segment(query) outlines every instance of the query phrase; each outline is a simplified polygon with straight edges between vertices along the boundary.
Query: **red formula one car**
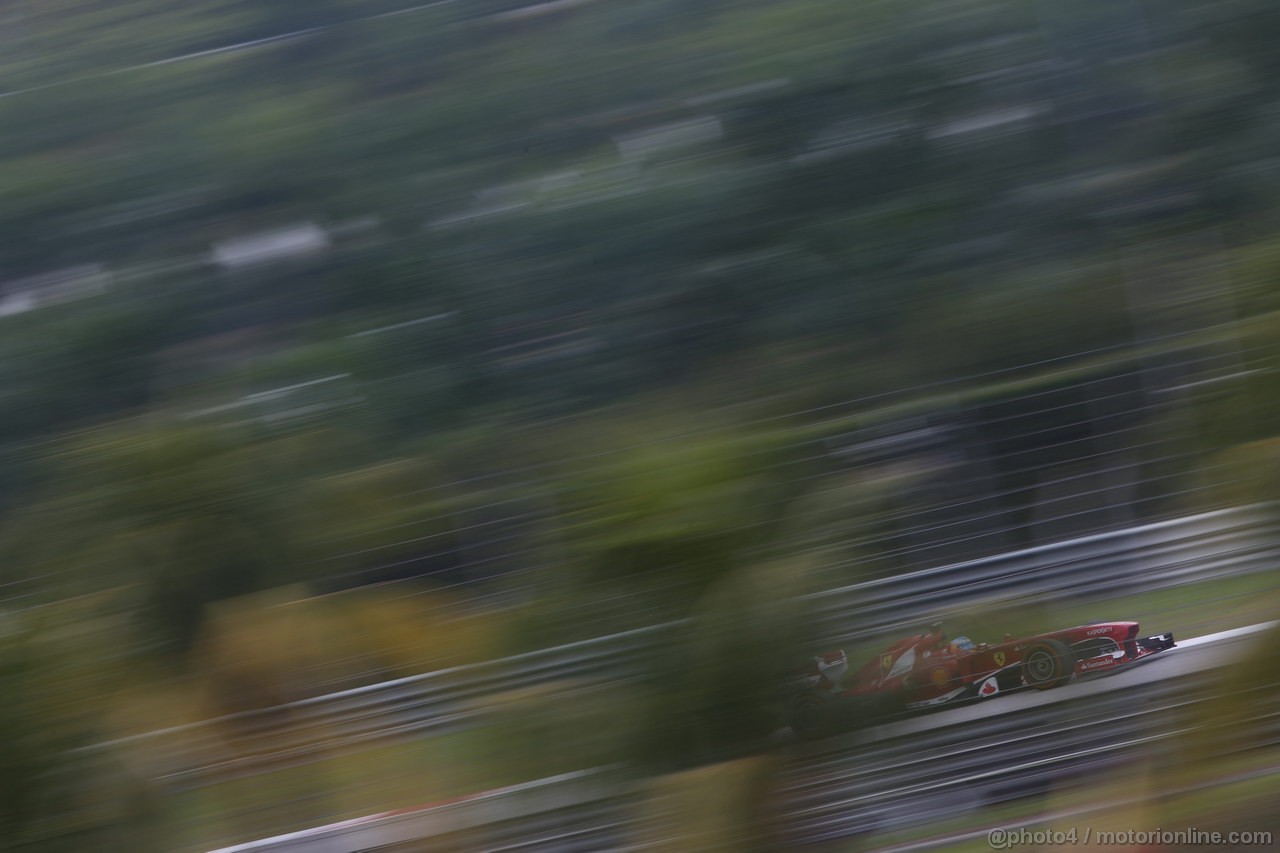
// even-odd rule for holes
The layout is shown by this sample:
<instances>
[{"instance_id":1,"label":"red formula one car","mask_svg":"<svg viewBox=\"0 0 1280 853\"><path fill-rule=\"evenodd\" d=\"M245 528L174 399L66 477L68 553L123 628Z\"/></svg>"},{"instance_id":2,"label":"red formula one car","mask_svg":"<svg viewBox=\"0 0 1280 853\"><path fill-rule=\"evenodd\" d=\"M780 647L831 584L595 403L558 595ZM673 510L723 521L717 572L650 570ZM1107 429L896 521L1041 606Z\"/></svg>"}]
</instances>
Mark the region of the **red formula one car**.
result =
<instances>
[{"instance_id":1,"label":"red formula one car","mask_svg":"<svg viewBox=\"0 0 1280 853\"><path fill-rule=\"evenodd\" d=\"M856 723L916 710L983 699L1022 688L1049 689L1065 684L1076 677L1111 671L1175 646L1172 633L1140 638L1137 622L1111 622L1091 624L1017 640L1008 634L997 644L976 644L961 636L947 642L939 622L926 632L894 643L847 678L848 663L843 650L818 656L788 684L789 723L800 737L822 737Z\"/></svg>"}]
</instances>

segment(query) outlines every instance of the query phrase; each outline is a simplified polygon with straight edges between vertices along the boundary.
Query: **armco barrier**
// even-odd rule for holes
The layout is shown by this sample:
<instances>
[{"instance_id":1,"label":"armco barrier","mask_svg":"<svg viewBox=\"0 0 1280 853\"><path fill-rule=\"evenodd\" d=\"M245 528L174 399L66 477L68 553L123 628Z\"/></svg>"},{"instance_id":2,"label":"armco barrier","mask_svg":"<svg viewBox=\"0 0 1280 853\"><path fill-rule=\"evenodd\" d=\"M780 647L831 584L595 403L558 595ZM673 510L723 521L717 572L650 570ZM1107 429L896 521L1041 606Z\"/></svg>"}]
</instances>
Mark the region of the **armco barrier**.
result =
<instances>
[{"instance_id":1,"label":"armco barrier","mask_svg":"<svg viewBox=\"0 0 1280 853\"><path fill-rule=\"evenodd\" d=\"M629 789L626 783L606 767L569 773L425 807L378 814L220 849L214 853L247 853L271 850L280 853L354 853L358 851L558 850L566 853L622 849L621 832L626 825L623 809Z\"/></svg>"},{"instance_id":2,"label":"armco barrier","mask_svg":"<svg viewBox=\"0 0 1280 853\"><path fill-rule=\"evenodd\" d=\"M556 681L620 678L639 672L653 644L682 623L667 623L501 659L374 684L279 706L113 741L108 747L144 740L152 742L171 783L198 786L206 776L251 773L267 766L306 762L316 755L407 735L446 731L475 721L485 696ZM819 634L832 643L915 626L943 610L991 597L1085 598L1102 592L1109 596L1273 568L1279 555L1272 516L1260 507L1244 507L1159 522L830 590L809 596ZM242 756L233 762L214 761L209 756L231 753Z\"/></svg>"},{"instance_id":3,"label":"armco barrier","mask_svg":"<svg viewBox=\"0 0 1280 853\"><path fill-rule=\"evenodd\" d=\"M1205 683L1276 622L1194 639L1135 668L1044 693L1033 691L942 714L909 719L855 735L793 747L779 795L787 848L797 849L870 832L900 829L946 819L980 807L1045 793L1064 779L1087 780L1090 774L1110 776L1116 765L1195 732L1218 755L1241 747L1233 729L1246 722L1255 727L1248 748L1280 745L1280 707L1258 702L1250 720L1232 720L1232 727L1197 728L1208 716L1188 714L1214 695ZM449 850L609 851L635 849L631 823L637 802L629 783L613 768L600 768L541 780L439 806L379 815L226 848L215 853L354 853L367 850L444 851Z\"/></svg>"}]
</instances>

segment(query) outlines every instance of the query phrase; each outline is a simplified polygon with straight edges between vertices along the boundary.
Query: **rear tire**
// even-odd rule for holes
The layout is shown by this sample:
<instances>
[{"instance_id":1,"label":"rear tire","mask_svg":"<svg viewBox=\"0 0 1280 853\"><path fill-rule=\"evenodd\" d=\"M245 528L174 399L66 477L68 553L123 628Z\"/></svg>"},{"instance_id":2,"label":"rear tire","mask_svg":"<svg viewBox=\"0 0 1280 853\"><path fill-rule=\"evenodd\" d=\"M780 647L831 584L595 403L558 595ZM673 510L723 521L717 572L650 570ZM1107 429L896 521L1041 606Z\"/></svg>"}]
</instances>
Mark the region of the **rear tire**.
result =
<instances>
[{"instance_id":1,"label":"rear tire","mask_svg":"<svg viewBox=\"0 0 1280 853\"><path fill-rule=\"evenodd\" d=\"M1055 688L1067 683L1074 673L1074 657L1070 649L1064 644L1056 640L1046 639L1029 644L1023 652L1021 669L1023 682L1034 689L1045 690Z\"/></svg>"},{"instance_id":2,"label":"rear tire","mask_svg":"<svg viewBox=\"0 0 1280 853\"><path fill-rule=\"evenodd\" d=\"M859 722L863 725L869 725L894 719L904 714L907 709L905 700L902 694L897 692L872 694L867 700L859 716Z\"/></svg>"},{"instance_id":3,"label":"rear tire","mask_svg":"<svg viewBox=\"0 0 1280 853\"><path fill-rule=\"evenodd\" d=\"M791 699L788 722L790 727L797 736L804 740L816 740L831 736L837 732L833 722L832 697L820 691L814 690L798 694Z\"/></svg>"}]
</instances>

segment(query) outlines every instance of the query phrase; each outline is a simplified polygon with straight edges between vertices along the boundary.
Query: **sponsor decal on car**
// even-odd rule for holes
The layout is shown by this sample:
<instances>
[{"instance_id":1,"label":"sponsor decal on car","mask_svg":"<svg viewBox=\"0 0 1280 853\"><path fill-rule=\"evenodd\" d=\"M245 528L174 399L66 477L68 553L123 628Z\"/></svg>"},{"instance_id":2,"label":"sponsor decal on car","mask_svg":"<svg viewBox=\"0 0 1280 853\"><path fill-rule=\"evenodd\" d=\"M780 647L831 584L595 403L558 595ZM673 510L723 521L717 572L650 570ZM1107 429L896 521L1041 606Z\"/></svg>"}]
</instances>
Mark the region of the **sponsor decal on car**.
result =
<instances>
[{"instance_id":1,"label":"sponsor decal on car","mask_svg":"<svg viewBox=\"0 0 1280 853\"><path fill-rule=\"evenodd\" d=\"M894 661L894 656L891 654L886 654L881 656L881 663L882 669L886 672L891 669Z\"/></svg>"},{"instance_id":2,"label":"sponsor decal on car","mask_svg":"<svg viewBox=\"0 0 1280 853\"><path fill-rule=\"evenodd\" d=\"M906 707L910 709L918 709L943 704L956 698L962 694L966 688L962 687L958 687L943 695L930 699L907 703Z\"/></svg>"},{"instance_id":3,"label":"sponsor decal on car","mask_svg":"<svg viewBox=\"0 0 1280 853\"><path fill-rule=\"evenodd\" d=\"M931 678L934 684L939 686L943 686L949 683L950 679L950 674L946 668L941 666L933 669L931 673Z\"/></svg>"},{"instance_id":4,"label":"sponsor decal on car","mask_svg":"<svg viewBox=\"0 0 1280 853\"><path fill-rule=\"evenodd\" d=\"M1092 637L1110 633L1112 629L1110 628L1096 628L1088 631L1085 636Z\"/></svg>"},{"instance_id":5,"label":"sponsor decal on car","mask_svg":"<svg viewBox=\"0 0 1280 853\"><path fill-rule=\"evenodd\" d=\"M994 676L985 680L978 691L978 695L985 697L993 695L999 692L999 688L997 680Z\"/></svg>"},{"instance_id":6,"label":"sponsor decal on car","mask_svg":"<svg viewBox=\"0 0 1280 853\"><path fill-rule=\"evenodd\" d=\"M1004 666L1006 659L1006 654L1002 651L998 651L993 654L993 659L997 667L998 666Z\"/></svg>"}]
</instances>

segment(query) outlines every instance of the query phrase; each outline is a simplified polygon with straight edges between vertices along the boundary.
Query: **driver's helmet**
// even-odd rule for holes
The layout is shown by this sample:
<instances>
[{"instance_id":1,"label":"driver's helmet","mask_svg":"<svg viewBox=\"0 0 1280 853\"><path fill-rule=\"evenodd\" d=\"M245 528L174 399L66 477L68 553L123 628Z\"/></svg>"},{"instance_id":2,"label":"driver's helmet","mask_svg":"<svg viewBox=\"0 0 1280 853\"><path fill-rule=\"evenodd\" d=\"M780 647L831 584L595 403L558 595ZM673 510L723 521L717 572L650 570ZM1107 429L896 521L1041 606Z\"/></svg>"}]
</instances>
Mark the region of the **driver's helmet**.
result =
<instances>
[{"instance_id":1,"label":"driver's helmet","mask_svg":"<svg viewBox=\"0 0 1280 853\"><path fill-rule=\"evenodd\" d=\"M833 652L829 652L816 657L817 666L820 673L833 683L838 684L848 669L847 656L843 650Z\"/></svg>"},{"instance_id":2,"label":"driver's helmet","mask_svg":"<svg viewBox=\"0 0 1280 853\"><path fill-rule=\"evenodd\" d=\"M951 650L957 652L964 652L973 651L975 647L974 641L964 636L960 636L953 639L951 643Z\"/></svg>"}]
</instances>

